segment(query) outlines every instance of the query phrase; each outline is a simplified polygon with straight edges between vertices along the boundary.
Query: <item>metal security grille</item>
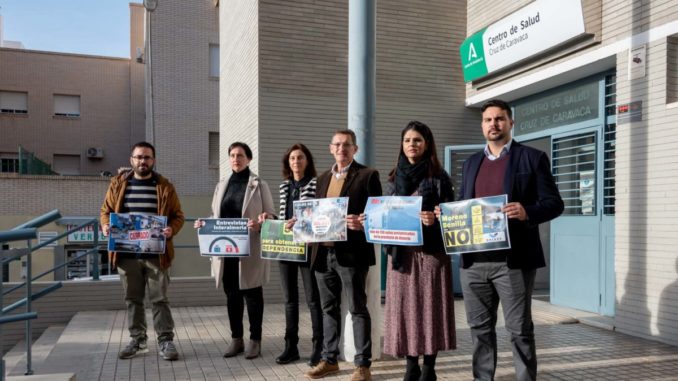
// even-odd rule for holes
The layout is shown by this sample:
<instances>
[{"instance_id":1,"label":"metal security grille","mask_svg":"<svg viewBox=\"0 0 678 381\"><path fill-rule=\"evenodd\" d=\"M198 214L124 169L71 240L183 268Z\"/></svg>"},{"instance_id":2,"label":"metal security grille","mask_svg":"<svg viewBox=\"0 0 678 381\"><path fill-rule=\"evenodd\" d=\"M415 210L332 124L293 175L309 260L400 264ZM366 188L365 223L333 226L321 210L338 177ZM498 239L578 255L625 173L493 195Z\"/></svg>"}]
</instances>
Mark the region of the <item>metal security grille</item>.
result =
<instances>
[{"instance_id":1,"label":"metal security grille","mask_svg":"<svg viewBox=\"0 0 678 381\"><path fill-rule=\"evenodd\" d=\"M461 187L462 181L462 167L465 160L478 151L475 147L474 149L470 149L456 150L451 153L451 165L450 174L454 188L455 194L455 199L459 197L459 192Z\"/></svg>"},{"instance_id":2,"label":"metal security grille","mask_svg":"<svg viewBox=\"0 0 678 381\"><path fill-rule=\"evenodd\" d=\"M552 168L555 179L565 205L564 215L596 215L596 132L590 132L577 135L560 138L553 140L552 161Z\"/></svg>"},{"instance_id":3,"label":"metal security grille","mask_svg":"<svg viewBox=\"0 0 678 381\"><path fill-rule=\"evenodd\" d=\"M616 174L615 170L616 150L616 123L614 123L616 112L616 75L608 75L605 79L605 109L606 121L603 138L604 148L603 191L603 215L615 215L615 178Z\"/></svg>"}]
</instances>

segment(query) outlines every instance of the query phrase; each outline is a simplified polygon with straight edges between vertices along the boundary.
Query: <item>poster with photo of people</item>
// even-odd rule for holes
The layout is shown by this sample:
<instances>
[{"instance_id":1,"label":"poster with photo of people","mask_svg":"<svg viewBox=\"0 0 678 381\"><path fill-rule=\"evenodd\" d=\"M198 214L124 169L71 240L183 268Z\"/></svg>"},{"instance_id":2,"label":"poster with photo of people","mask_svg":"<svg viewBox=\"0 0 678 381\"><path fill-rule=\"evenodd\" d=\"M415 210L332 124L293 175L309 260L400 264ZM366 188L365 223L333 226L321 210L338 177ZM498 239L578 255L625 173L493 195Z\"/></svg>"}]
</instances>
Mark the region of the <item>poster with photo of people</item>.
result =
<instances>
[{"instance_id":1,"label":"poster with photo of people","mask_svg":"<svg viewBox=\"0 0 678 381\"><path fill-rule=\"evenodd\" d=\"M345 241L347 238L347 226L346 221L348 201L348 197L338 197L336 198L328 198L297 201L293 203L295 223L293 230L294 241L300 243L318 242Z\"/></svg>"},{"instance_id":2,"label":"poster with photo of people","mask_svg":"<svg viewBox=\"0 0 678 381\"><path fill-rule=\"evenodd\" d=\"M121 252L127 252L145 254L163 254L165 251L166 239L162 232L167 225L167 217L165 216L138 214L110 213L110 231L108 243L108 251Z\"/></svg>"}]
</instances>

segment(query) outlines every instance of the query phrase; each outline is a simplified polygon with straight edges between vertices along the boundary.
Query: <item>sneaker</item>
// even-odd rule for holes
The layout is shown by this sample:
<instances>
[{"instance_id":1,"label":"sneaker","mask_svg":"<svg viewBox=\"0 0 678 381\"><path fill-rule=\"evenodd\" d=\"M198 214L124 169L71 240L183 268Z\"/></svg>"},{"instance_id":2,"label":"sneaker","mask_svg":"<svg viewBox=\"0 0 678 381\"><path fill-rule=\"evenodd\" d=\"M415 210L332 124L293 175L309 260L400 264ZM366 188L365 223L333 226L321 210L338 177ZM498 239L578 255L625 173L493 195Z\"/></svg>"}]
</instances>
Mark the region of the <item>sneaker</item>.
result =
<instances>
[{"instance_id":1,"label":"sneaker","mask_svg":"<svg viewBox=\"0 0 678 381\"><path fill-rule=\"evenodd\" d=\"M121 359L128 359L133 358L136 354L141 353L147 353L148 351L146 339L132 339L126 347L119 352L118 357Z\"/></svg>"},{"instance_id":2,"label":"sneaker","mask_svg":"<svg viewBox=\"0 0 678 381\"><path fill-rule=\"evenodd\" d=\"M358 366L355 370L351 377L350 381L370 381L371 379L371 375L369 367L362 366Z\"/></svg>"},{"instance_id":3,"label":"sneaker","mask_svg":"<svg viewBox=\"0 0 678 381\"><path fill-rule=\"evenodd\" d=\"M160 350L159 355L165 360L173 361L178 359L178 353L173 341L169 340L160 343Z\"/></svg>"},{"instance_id":4,"label":"sneaker","mask_svg":"<svg viewBox=\"0 0 678 381\"><path fill-rule=\"evenodd\" d=\"M137 341L139 349L142 350L148 351L147 341L147 337L142 337L144 338L138 338ZM144 351L143 353L145 353Z\"/></svg>"},{"instance_id":5,"label":"sneaker","mask_svg":"<svg viewBox=\"0 0 678 381\"><path fill-rule=\"evenodd\" d=\"M322 359L318 364L318 365L308 371L304 375L305 377L311 379L317 379L322 378L330 374L338 372L339 368L338 364L332 364Z\"/></svg>"}]
</instances>

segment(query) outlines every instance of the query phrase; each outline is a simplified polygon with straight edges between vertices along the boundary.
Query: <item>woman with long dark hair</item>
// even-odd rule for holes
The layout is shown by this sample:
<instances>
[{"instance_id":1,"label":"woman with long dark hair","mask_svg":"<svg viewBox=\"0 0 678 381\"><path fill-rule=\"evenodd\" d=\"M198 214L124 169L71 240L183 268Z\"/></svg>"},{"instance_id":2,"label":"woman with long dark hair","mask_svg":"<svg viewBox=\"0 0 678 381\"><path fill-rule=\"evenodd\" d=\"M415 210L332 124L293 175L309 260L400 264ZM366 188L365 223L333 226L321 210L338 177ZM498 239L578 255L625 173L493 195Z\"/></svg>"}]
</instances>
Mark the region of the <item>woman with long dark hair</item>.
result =
<instances>
[{"instance_id":1,"label":"woman with long dark hair","mask_svg":"<svg viewBox=\"0 0 678 381\"><path fill-rule=\"evenodd\" d=\"M424 246L386 246L389 255L387 276L385 314L384 353L395 356L408 358L404 380L435 380L435 362L438 351L456 349L455 322L450 258L445 254L439 223L434 214L435 207L439 204L453 200L453 191L450 178L442 168L437 155L433 134L428 126L418 121L412 121L401 132L401 143L396 166L390 173L385 194L397 196L422 196L423 204L420 216L423 226ZM423 363L420 368L419 357L423 355Z\"/></svg>"},{"instance_id":2,"label":"woman with long dark hair","mask_svg":"<svg viewBox=\"0 0 678 381\"><path fill-rule=\"evenodd\" d=\"M261 344L264 303L263 294L263 286L269 279L269 261L260 258L260 225L257 217L263 213L273 213L273 200L267 183L249 169L249 164L252 159L252 151L246 143L234 142L229 146L228 151L232 172L217 184L212 202L212 218L248 218L250 253L248 257L236 258L212 257L212 273L215 278L217 289L222 283L227 300L227 308L232 340L223 357L234 357L244 351L246 359L253 359L261 355ZM243 316L246 303L250 326L250 339L245 347L243 336ZM194 228L200 228L204 222L198 219L194 224Z\"/></svg>"},{"instance_id":3,"label":"woman with long dark hair","mask_svg":"<svg viewBox=\"0 0 678 381\"><path fill-rule=\"evenodd\" d=\"M286 320L285 337L285 349L276 359L277 364L286 364L300 359L298 348L299 314L299 298L297 282L300 273L304 286L306 301L311 314L312 334L312 353L307 364L314 367L320 360L323 340L322 311L320 304L318 287L316 279L310 267L310 254L305 262L279 261L280 274L285 303L285 316ZM280 186L280 208L278 218L286 220L290 220L293 216L293 201L310 199L315 198L316 184L316 172L312 155L309 149L300 142L291 146L282 157L282 175L284 179ZM263 214L260 219L272 218L271 214Z\"/></svg>"}]
</instances>

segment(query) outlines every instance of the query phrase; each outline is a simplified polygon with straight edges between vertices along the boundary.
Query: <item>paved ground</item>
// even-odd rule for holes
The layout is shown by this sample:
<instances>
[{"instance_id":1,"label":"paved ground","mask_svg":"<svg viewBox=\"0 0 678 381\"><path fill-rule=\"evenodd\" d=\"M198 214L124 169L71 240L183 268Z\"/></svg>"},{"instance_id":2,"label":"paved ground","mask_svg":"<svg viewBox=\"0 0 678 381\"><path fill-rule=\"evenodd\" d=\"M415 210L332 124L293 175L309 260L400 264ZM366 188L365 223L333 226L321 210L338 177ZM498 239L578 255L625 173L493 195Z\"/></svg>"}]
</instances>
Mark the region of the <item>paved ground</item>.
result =
<instances>
[{"instance_id":1,"label":"paved ground","mask_svg":"<svg viewBox=\"0 0 678 381\"><path fill-rule=\"evenodd\" d=\"M282 351L284 330L283 305L266 305L262 357L254 360L246 360L241 356L229 360L221 357L230 337L225 307L173 308L177 328L176 343L181 354L180 361L168 362L157 357L157 343L149 342L150 352L130 360L118 360L116 353L128 342L125 311L85 312L78 314L66 328L56 345L44 362L35 365L36 374L51 373L76 372L78 380L286 380L303 379L306 357L310 352L310 322L306 310L302 309L301 323L302 329L300 346L302 361L284 366L276 365L274 359ZM547 303L535 304L535 319L538 350L540 380L678 380L678 348L632 337L582 324L572 324L572 320L553 314ZM455 303L457 319L458 350L440 353L437 367L439 380L471 380L470 357L470 336L463 314L463 302ZM514 380L509 339L504 329L498 331L500 346L496 381ZM396 359L384 359L373 363L372 371L374 380L402 380L404 361ZM351 363L340 363L341 372L328 380L347 380L354 369ZM12 373L20 374L20 366Z\"/></svg>"}]
</instances>

